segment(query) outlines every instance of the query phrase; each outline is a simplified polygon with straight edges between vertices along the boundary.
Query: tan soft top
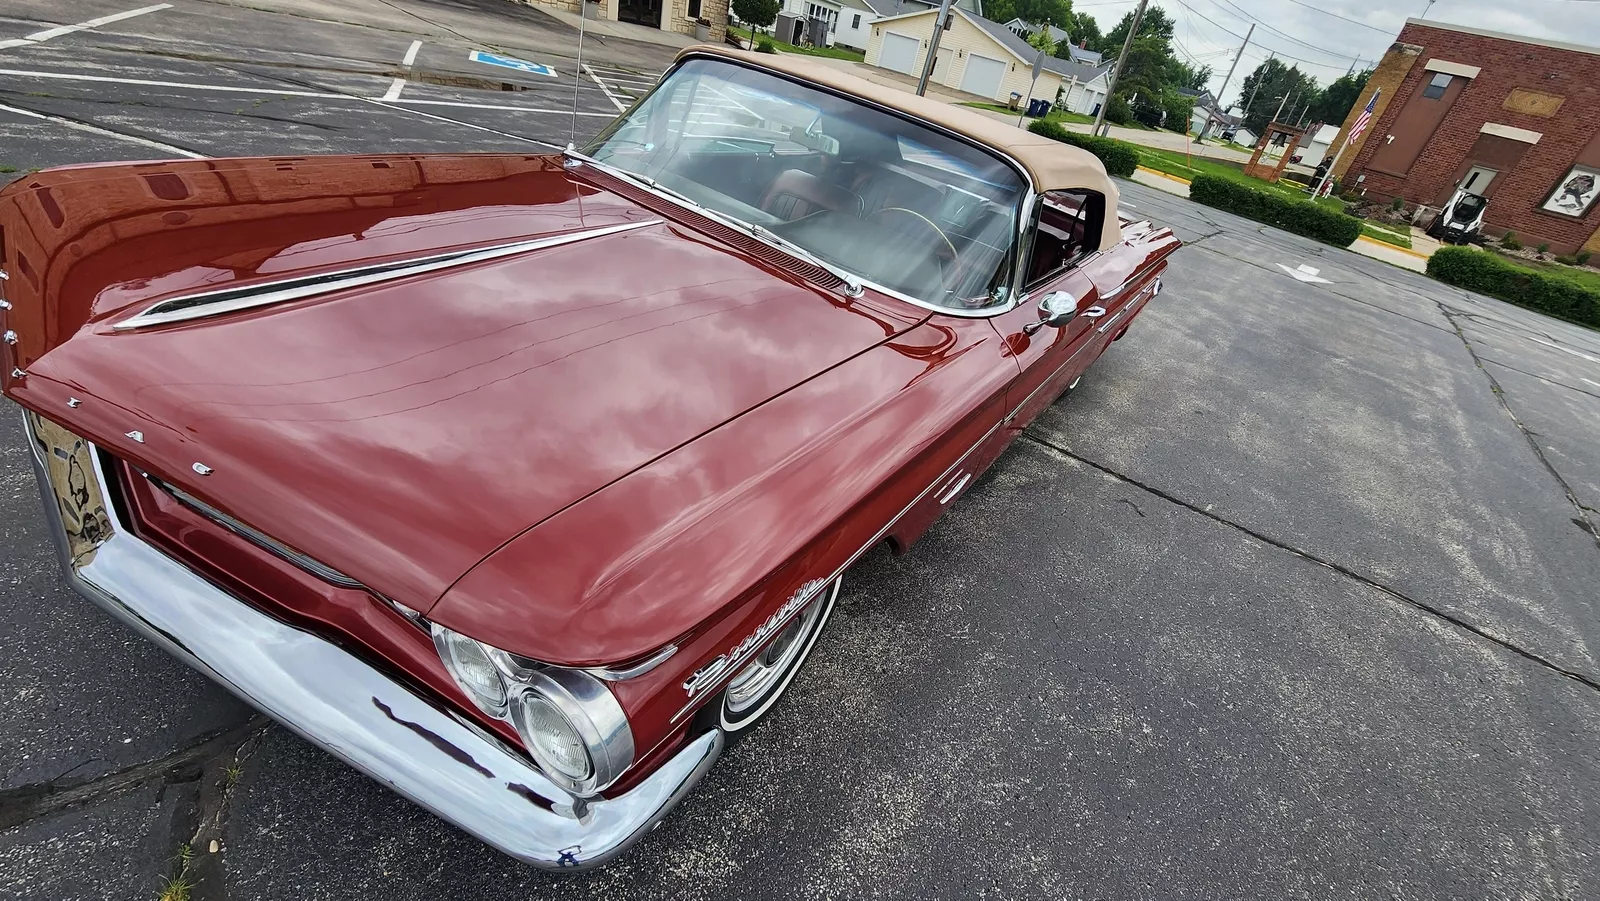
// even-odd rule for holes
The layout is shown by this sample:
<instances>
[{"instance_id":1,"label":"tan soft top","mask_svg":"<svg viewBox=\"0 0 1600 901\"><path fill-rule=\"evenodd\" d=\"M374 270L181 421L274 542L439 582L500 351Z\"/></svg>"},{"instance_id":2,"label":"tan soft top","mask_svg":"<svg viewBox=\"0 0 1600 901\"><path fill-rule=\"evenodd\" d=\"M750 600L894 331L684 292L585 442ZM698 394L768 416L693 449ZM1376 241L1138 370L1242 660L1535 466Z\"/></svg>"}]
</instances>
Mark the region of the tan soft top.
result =
<instances>
[{"instance_id":1,"label":"tan soft top","mask_svg":"<svg viewBox=\"0 0 1600 901\"><path fill-rule=\"evenodd\" d=\"M747 65L826 86L937 125L1009 155L1025 167L1037 192L1080 188L1096 191L1106 197L1107 205L1101 248L1110 248L1121 241L1117 212L1119 192L1100 160L1085 150L1047 138L960 106L919 96L909 91L883 85L852 74L838 67L797 54L761 54L719 45L702 44L681 50L678 61L688 56L716 56L736 60Z\"/></svg>"}]
</instances>

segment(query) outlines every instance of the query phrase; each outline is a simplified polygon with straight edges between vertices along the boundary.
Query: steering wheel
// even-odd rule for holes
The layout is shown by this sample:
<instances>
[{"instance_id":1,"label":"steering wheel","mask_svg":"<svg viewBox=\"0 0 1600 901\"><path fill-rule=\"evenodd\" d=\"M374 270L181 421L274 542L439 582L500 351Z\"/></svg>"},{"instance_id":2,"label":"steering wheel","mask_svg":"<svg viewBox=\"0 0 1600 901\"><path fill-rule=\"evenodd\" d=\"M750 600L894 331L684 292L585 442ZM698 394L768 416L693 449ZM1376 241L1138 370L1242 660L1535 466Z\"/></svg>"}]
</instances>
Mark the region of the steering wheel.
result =
<instances>
[{"instance_id":1,"label":"steering wheel","mask_svg":"<svg viewBox=\"0 0 1600 901\"><path fill-rule=\"evenodd\" d=\"M939 240L935 247L935 251L939 261L943 264L951 263L956 259L957 251L954 245L944 231L934 222L922 214L912 210L900 207L885 207L871 213L866 218L870 219L892 213L906 216L930 229L938 236Z\"/></svg>"}]
</instances>

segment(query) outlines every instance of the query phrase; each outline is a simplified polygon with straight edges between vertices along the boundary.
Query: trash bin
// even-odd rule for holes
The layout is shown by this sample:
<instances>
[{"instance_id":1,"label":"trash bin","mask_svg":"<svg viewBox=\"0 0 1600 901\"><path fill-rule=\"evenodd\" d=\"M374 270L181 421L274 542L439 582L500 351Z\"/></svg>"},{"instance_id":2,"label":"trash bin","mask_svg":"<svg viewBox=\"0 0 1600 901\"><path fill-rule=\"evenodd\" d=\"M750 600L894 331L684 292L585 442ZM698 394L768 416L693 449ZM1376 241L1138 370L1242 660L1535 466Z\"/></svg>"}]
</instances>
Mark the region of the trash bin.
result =
<instances>
[{"instance_id":1,"label":"trash bin","mask_svg":"<svg viewBox=\"0 0 1600 901\"><path fill-rule=\"evenodd\" d=\"M1009 96L1008 107L1010 109L1015 110L1019 109L1022 96L1019 92L1011 92Z\"/></svg>"},{"instance_id":2,"label":"trash bin","mask_svg":"<svg viewBox=\"0 0 1600 901\"><path fill-rule=\"evenodd\" d=\"M1051 102L1046 99L1035 99L1030 102L1027 114L1030 117L1041 117L1047 115L1050 108Z\"/></svg>"}]
</instances>

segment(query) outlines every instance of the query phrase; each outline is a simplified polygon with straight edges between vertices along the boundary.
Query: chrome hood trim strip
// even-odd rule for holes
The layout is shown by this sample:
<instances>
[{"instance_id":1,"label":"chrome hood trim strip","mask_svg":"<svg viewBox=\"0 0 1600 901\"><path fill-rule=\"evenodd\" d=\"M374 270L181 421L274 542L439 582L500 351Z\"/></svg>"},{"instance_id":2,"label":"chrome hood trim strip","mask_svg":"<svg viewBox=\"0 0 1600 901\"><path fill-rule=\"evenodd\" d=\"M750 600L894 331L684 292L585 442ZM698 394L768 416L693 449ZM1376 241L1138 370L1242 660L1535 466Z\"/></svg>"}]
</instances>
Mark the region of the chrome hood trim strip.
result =
<instances>
[{"instance_id":1,"label":"chrome hood trim strip","mask_svg":"<svg viewBox=\"0 0 1600 901\"><path fill-rule=\"evenodd\" d=\"M549 248L661 224L662 220L651 219L563 233L544 238L462 250L335 271L169 297L112 326L116 330L128 330L188 321L303 299L355 287L364 286Z\"/></svg>"}]
</instances>

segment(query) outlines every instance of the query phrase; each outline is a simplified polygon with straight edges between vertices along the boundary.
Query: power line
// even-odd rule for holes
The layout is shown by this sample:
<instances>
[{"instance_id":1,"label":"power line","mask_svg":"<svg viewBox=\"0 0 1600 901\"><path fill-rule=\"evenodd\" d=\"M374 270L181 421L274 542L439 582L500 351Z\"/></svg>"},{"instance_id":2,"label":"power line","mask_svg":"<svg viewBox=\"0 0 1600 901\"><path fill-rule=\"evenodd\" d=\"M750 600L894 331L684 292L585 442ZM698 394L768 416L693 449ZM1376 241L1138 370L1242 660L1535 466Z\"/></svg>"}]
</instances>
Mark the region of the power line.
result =
<instances>
[{"instance_id":1,"label":"power line","mask_svg":"<svg viewBox=\"0 0 1600 901\"><path fill-rule=\"evenodd\" d=\"M1287 33L1269 24L1258 17L1239 7L1230 0L1213 0L1237 11L1237 13L1229 12L1247 23L1258 24L1264 29L1280 36L1294 43L1318 52L1344 60L1351 60L1350 56L1330 51L1317 44L1305 41Z\"/></svg>"},{"instance_id":2,"label":"power line","mask_svg":"<svg viewBox=\"0 0 1600 901\"><path fill-rule=\"evenodd\" d=\"M1389 29L1382 28L1337 14L1300 0L1288 0L1292 3L1359 26L1388 35L1392 33Z\"/></svg>"},{"instance_id":3,"label":"power line","mask_svg":"<svg viewBox=\"0 0 1600 901\"><path fill-rule=\"evenodd\" d=\"M1222 31L1242 41L1245 37L1221 25L1188 5L1182 0L1173 0L1182 7ZM1284 58L1336 71L1338 67L1330 63L1298 57L1279 50L1275 54ZM1350 56L1330 53L1330 55L1336 55L1342 60L1350 60L1355 58Z\"/></svg>"}]
</instances>

